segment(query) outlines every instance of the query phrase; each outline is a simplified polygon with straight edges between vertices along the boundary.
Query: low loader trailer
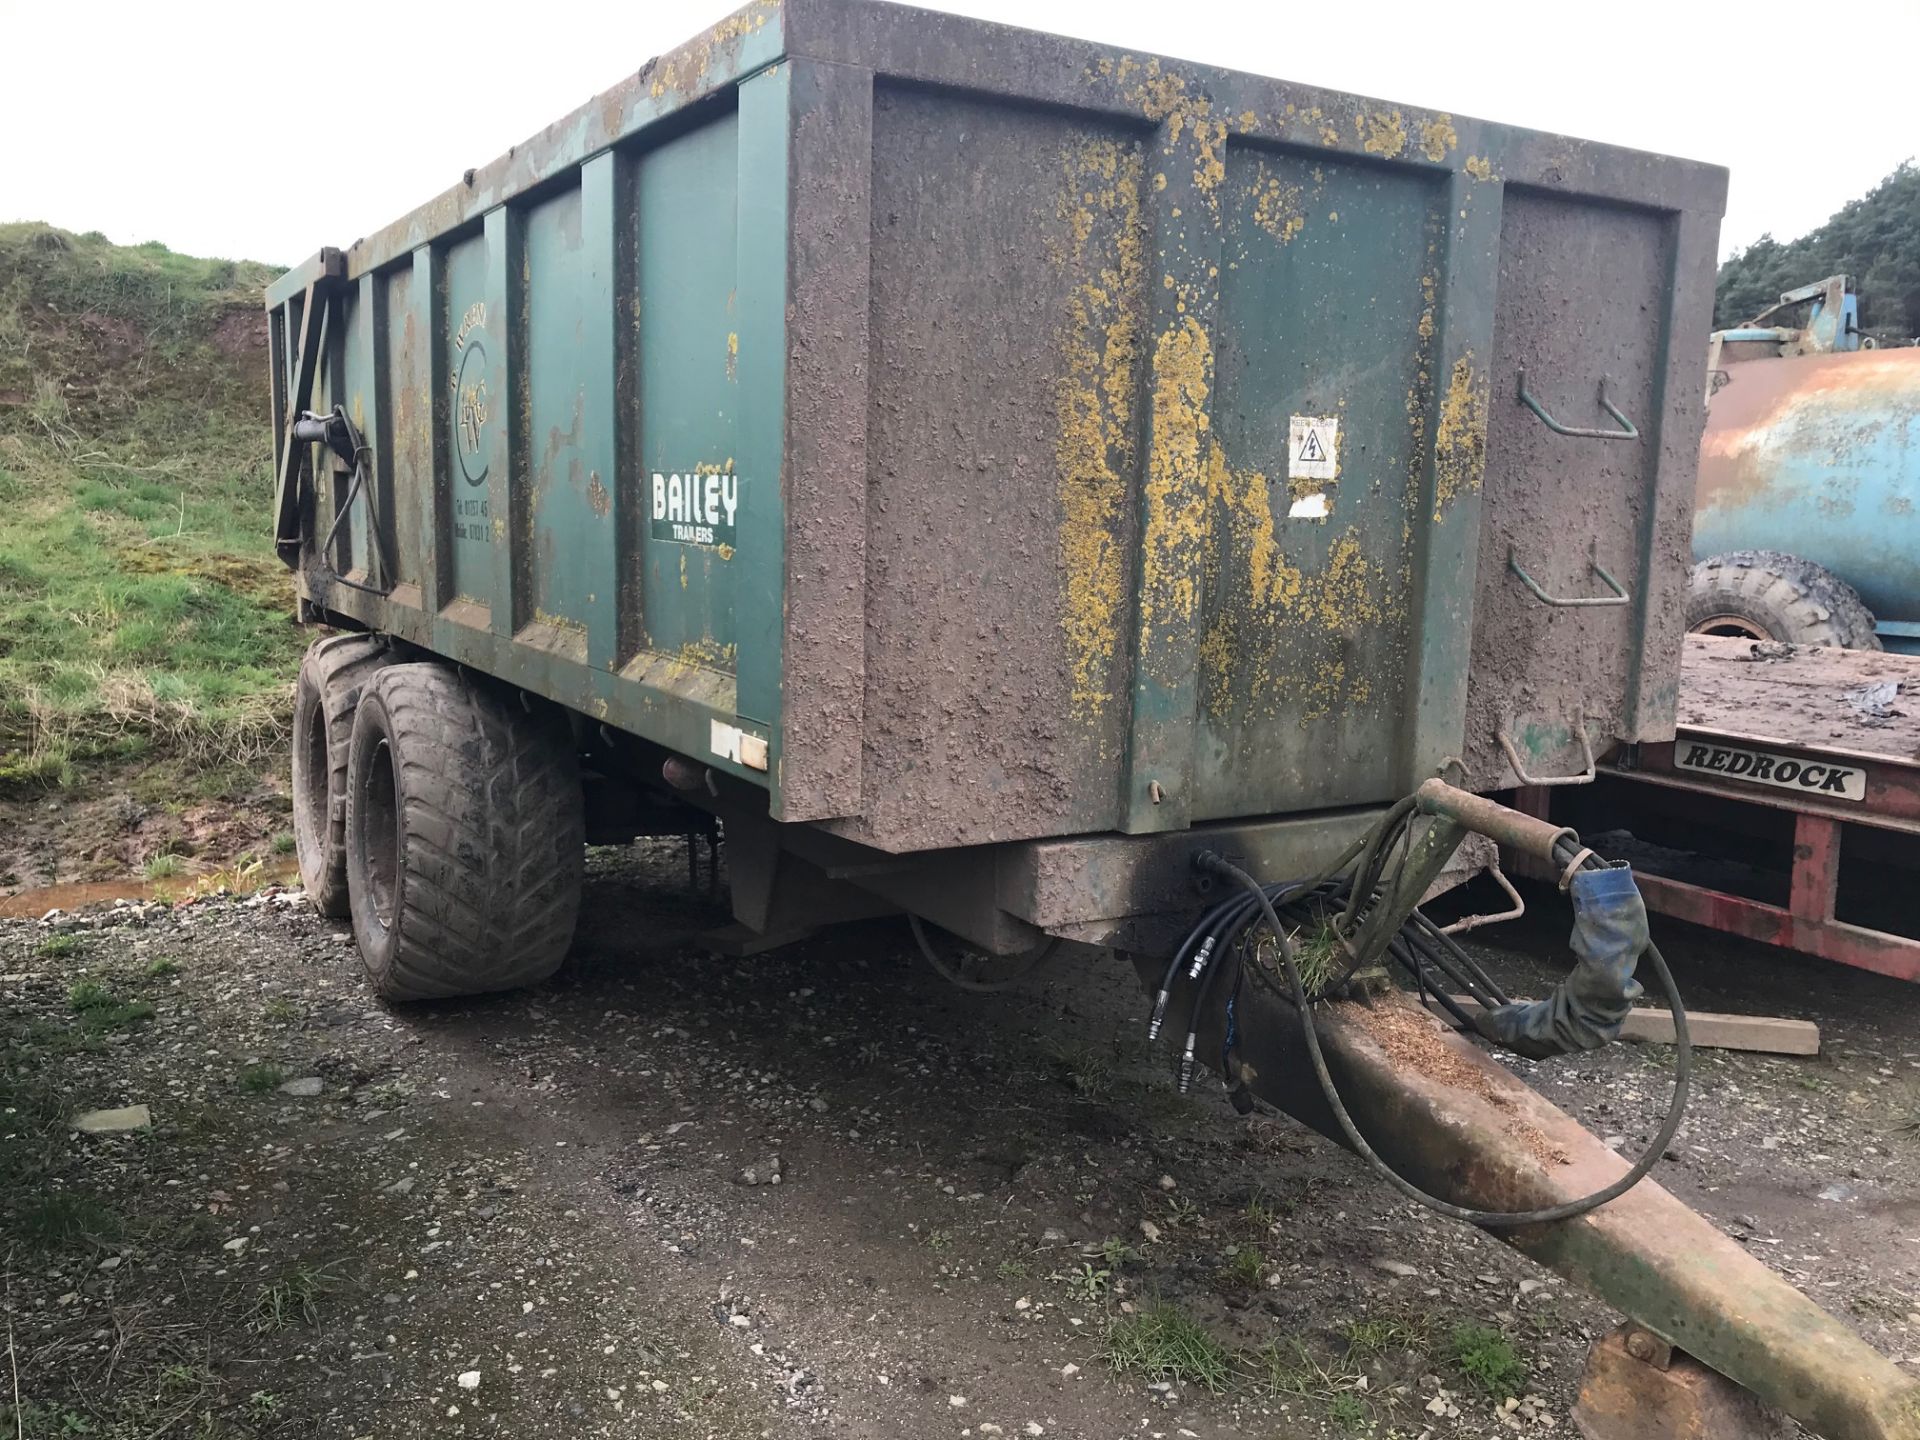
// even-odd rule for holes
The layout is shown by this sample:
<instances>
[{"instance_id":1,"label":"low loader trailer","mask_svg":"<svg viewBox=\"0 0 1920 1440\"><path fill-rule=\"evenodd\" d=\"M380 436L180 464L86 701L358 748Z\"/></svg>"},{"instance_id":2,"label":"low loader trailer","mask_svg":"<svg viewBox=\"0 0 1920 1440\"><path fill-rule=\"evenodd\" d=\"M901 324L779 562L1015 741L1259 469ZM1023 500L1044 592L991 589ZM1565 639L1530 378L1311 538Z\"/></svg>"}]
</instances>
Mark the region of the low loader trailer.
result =
<instances>
[{"instance_id":1,"label":"low loader trailer","mask_svg":"<svg viewBox=\"0 0 1920 1440\"><path fill-rule=\"evenodd\" d=\"M1920 871L1920 656L1691 634L1685 641L1676 739L1623 749L1605 764L1595 785L1578 791L1524 789L1513 803L1524 811L1579 827L1584 833L1625 832L1635 838L1639 889L1650 909L1735 935L1906 980L1920 980L1920 909L1912 901ZM1521 857L1519 872L1542 875Z\"/></svg>"},{"instance_id":2,"label":"low loader trailer","mask_svg":"<svg viewBox=\"0 0 1920 1440\"><path fill-rule=\"evenodd\" d=\"M318 254L269 288L277 534L305 622L328 628L301 667L294 728L295 831L303 880L322 912L348 918L374 990L394 1003L540 982L564 961L580 904L583 846L649 834L724 834L739 951L842 919L904 914L936 969L973 989L1015 983L1065 941L1107 947L1144 980L1182 1085L1220 1083L1241 1109L1274 1103L1356 1150L1409 1199L1491 1231L1612 1300L1634 1323L1597 1351L1581 1419L1592 1435L1731 1435L1766 1424L1762 1401L1833 1437L1920 1436L1920 1387L1646 1177L1681 1120L1689 1071L1684 1014L1631 877L1563 829L1484 798L1673 737L1706 331L1726 174L1713 167L869 0L757 0L374 235ZM1538 1056L1605 1043L1623 1022L1643 959L1681 1039L1674 1094L1651 1148L1627 1161L1421 1010L1407 990L1473 996L1478 1040ZM1504 844L1535 856L1573 895L1575 964L1548 1000L1513 1004L1416 906Z\"/></svg>"}]
</instances>

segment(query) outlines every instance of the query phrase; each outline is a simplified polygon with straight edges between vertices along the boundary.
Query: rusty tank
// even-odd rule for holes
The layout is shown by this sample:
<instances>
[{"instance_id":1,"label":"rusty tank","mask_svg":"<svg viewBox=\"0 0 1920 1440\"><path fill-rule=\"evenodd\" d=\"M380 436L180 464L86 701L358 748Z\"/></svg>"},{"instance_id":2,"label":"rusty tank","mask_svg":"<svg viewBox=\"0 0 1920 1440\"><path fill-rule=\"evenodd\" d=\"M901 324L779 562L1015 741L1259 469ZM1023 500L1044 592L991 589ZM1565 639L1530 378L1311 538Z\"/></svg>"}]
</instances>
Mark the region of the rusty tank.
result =
<instances>
[{"instance_id":1,"label":"rusty tank","mask_svg":"<svg viewBox=\"0 0 1920 1440\"><path fill-rule=\"evenodd\" d=\"M1701 561L1730 551L1783 551L1820 567L1851 588L1872 615L1874 634L1884 648L1920 654L1920 420L1920 348L1900 347L1724 359L1721 382L1710 401L1700 460L1694 548Z\"/></svg>"}]
</instances>

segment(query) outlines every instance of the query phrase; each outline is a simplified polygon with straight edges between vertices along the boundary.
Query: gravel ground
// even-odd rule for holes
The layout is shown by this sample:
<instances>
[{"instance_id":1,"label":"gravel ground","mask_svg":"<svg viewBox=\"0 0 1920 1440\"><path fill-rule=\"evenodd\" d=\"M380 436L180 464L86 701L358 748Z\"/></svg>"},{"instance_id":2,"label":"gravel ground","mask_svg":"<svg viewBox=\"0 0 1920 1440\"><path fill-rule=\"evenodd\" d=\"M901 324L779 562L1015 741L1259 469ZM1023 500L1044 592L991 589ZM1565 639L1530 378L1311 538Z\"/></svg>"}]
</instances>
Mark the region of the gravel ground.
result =
<instances>
[{"instance_id":1,"label":"gravel ground","mask_svg":"<svg viewBox=\"0 0 1920 1440\"><path fill-rule=\"evenodd\" d=\"M24 1436L1099 1436L1570 1435L1567 1411L1587 1345L1618 1317L1491 1239L1400 1204L1355 1161L1279 1115L1236 1116L1213 1090L1183 1100L1138 1036L1146 1005L1118 960L1081 951L1009 997L952 992L911 958L898 921L851 928L744 961L713 957L693 937L724 919L719 903L688 891L675 846L594 854L581 935L568 970L540 991L394 1012L372 1002L345 933L288 893L0 923L7 1127L0 1143L8 1318ZM1894 1356L1920 1362L1919 1013L1910 987L1667 926L1661 933L1692 1006L1814 1018L1828 1039L1817 1061L1703 1052L1692 1118L1658 1177ZM1598 1055L1517 1068L1598 1131L1631 1148L1656 1125L1672 1064L1662 1047L1618 1045ZM1536 989L1563 963L1566 912L1536 893L1539 914L1478 949L1511 990ZM80 1112L142 1103L152 1123L126 1134L74 1134Z\"/></svg>"}]
</instances>

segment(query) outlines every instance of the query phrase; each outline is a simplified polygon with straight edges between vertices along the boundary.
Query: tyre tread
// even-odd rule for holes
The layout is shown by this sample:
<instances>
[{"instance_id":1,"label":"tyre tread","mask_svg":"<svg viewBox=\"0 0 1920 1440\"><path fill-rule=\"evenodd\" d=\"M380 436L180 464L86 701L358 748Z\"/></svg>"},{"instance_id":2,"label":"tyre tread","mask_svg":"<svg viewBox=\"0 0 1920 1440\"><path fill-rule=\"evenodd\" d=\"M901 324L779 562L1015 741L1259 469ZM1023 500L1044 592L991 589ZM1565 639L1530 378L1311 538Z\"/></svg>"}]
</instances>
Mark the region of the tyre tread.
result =
<instances>
[{"instance_id":1,"label":"tyre tread","mask_svg":"<svg viewBox=\"0 0 1920 1440\"><path fill-rule=\"evenodd\" d=\"M370 676L398 660L382 636L344 633L315 640L303 657L296 695L296 709L316 704L325 731L328 765L326 813L320 817L301 817L305 823L295 825L296 851L303 884L318 912L329 918L346 918L350 909L346 874L344 794L354 708ZM296 725L312 722L312 715L296 715ZM301 803L302 786L294 784L295 804ZM295 754L305 753L296 733Z\"/></svg>"},{"instance_id":2,"label":"tyre tread","mask_svg":"<svg viewBox=\"0 0 1920 1440\"><path fill-rule=\"evenodd\" d=\"M566 726L550 709L528 713L509 692L451 666L428 662L392 666L372 681L380 702L366 718L387 726L403 820L402 879L385 955L357 916L355 926L376 989L387 999L412 1000L513 989L543 980L557 970L571 944L579 908L585 837L577 759Z\"/></svg>"},{"instance_id":3,"label":"tyre tread","mask_svg":"<svg viewBox=\"0 0 1920 1440\"><path fill-rule=\"evenodd\" d=\"M1689 631L1698 628L1717 615L1738 614L1794 644L1875 650L1883 648L1875 632L1874 618L1852 587L1819 564L1784 552L1765 550L1741 550L1708 557L1693 566L1686 616Z\"/></svg>"}]
</instances>

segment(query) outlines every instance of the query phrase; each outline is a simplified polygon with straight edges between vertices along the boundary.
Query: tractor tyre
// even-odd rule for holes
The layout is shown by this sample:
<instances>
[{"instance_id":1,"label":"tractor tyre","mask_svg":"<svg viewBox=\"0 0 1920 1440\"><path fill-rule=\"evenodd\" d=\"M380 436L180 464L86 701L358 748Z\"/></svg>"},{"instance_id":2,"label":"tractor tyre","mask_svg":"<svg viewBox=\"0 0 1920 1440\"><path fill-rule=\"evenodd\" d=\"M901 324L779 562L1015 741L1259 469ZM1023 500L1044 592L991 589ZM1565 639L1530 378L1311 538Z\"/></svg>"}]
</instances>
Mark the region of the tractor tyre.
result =
<instances>
[{"instance_id":1,"label":"tractor tyre","mask_svg":"<svg viewBox=\"0 0 1920 1440\"><path fill-rule=\"evenodd\" d=\"M1686 615L1688 632L1787 642L1799 645L1881 650L1873 617L1852 588L1826 568L1780 551L1746 550L1711 557L1694 565Z\"/></svg>"},{"instance_id":2,"label":"tractor tyre","mask_svg":"<svg viewBox=\"0 0 1920 1440\"><path fill-rule=\"evenodd\" d=\"M352 634L322 638L309 647L302 661L296 686L292 731L292 789L295 853L302 884L319 913L332 919L348 916L345 846L347 757L355 707L368 680L398 659L382 637Z\"/></svg>"},{"instance_id":3,"label":"tractor tyre","mask_svg":"<svg viewBox=\"0 0 1920 1440\"><path fill-rule=\"evenodd\" d=\"M386 668L367 689L355 714L348 767L347 866L354 937L375 991L388 1001L409 1001L508 990L540 982L558 970L571 944L580 904L585 846L581 777L574 738L562 712L470 673L440 663L410 663Z\"/></svg>"}]
</instances>

